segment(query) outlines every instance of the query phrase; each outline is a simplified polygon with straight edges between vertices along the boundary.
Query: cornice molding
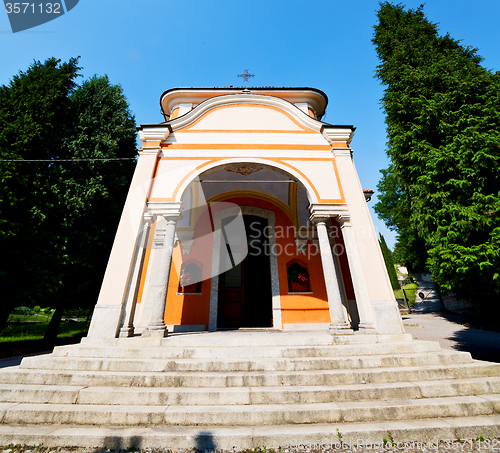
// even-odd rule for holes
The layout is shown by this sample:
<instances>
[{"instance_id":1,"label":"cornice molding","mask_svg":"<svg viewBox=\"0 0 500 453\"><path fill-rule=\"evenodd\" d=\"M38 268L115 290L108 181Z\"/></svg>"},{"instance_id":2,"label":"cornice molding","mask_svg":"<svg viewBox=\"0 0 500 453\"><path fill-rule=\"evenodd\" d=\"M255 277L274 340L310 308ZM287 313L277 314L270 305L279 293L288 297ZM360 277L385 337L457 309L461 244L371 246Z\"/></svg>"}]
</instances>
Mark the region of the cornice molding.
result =
<instances>
[{"instance_id":1,"label":"cornice molding","mask_svg":"<svg viewBox=\"0 0 500 453\"><path fill-rule=\"evenodd\" d=\"M348 208L346 204L311 204L309 209L311 214L310 217L310 221L313 223L324 222L332 217L341 218L349 218Z\"/></svg>"},{"instance_id":2,"label":"cornice molding","mask_svg":"<svg viewBox=\"0 0 500 453\"><path fill-rule=\"evenodd\" d=\"M352 157L352 149L350 148L332 148L332 153L334 157Z\"/></svg>"},{"instance_id":3,"label":"cornice molding","mask_svg":"<svg viewBox=\"0 0 500 453\"><path fill-rule=\"evenodd\" d=\"M302 103L307 103L313 108L320 117L324 115L325 110L329 100L323 91L309 87L253 87L249 88L239 87L209 87L205 88L199 87L180 87L170 89L164 92L160 98L160 104L163 115L170 116L176 104L183 103L191 103L195 105L203 103L210 98L219 97L227 95L231 96L238 95L260 95L280 98L293 104Z\"/></svg>"},{"instance_id":4,"label":"cornice molding","mask_svg":"<svg viewBox=\"0 0 500 453\"><path fill-rule=\"evenodd\" d=\"M325 124L313 118L308 115L298 107L286 100L273 96L248 93L236 93L238 94L223 95L210 98L196 106L196 107L181 117L169 121L168 124L174 131L188 126L207 112L217 107L229 105L259 104L274 107L287 113L300 124L305 127L320 133Z\"/></svg>"},{"instance_id":5,"label":"cornice molding","mask_svg":"<svg viewBox=\"0 0 500 453\"><path fill-rule=\"evenodd\" d=\"M322 127L321 132L327 141L331 144L338 142L346 142L348 146L353 139L355 128L351 126L326 126L326 125Z\"/></svg>"},{"instance_id":6,"label":"cornice molding","mask_svg":"<svg viewBox=\"0 0 500 453\"><path fill-rule=\"evenodd\" d=\"M168 125L150 126L145 129L141 126L138 130L140 140L143 144L143 148L149 148L148 142L153 142L153 143L165 141L169 135L171 131ZM152 147L156 147L154 144Z\"/></svg>"},{"instance_id":7,"label":"cornice molding","mask_svg":"<svg viewBox=\"0 0 500 453\"><path fill-rule=\"evenodd\" d=\"M159 145L155 146L154 146L150 144L150 146L145 148L141 148L138 152L139 156L147 155L151 155L158 156L161 150L161 148Z\"/></svg>"}]
</instances>

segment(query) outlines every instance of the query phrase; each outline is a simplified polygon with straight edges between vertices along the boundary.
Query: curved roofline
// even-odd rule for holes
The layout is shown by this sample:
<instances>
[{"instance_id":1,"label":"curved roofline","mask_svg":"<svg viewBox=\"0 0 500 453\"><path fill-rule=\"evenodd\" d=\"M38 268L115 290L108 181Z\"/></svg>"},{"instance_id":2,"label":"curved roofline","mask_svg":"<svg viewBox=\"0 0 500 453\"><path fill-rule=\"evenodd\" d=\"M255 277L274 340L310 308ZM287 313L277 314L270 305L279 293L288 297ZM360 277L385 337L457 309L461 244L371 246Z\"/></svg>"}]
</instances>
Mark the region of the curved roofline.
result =
<instances>
[{"instance_id":1,"label":"curved roofline","mask_svg":"<svg viewBox=\"0 0 500 453\"><path fill-rule=\"evenodd\" d=\"M291 93L304 93L311 92L320 97L323 101L316 112L317 118L320 119L324 116L326 108L328 104L328 97L324 92L318 89L310 87L236 87L230 86L228 87L184 87L172 88L164 91L160 97L160 104L161 114L165 116L170 116L170 112L165 112L163 108L163 102L166 96L170 95L177 92L193 93L200 92L213 92L215 96L219 96L218 92L229 94L245 93L258 94L267 94L288 92Z\"/></svg>"},{"instance_id":2,"label":"curved roofline","mask_svg":"<svg viewBox=\"0 0 500 453\"><path fill-rule=\"evenodd\" d=\"M320 121L308 115L290 101L282 97L274 96L268 94L241 92L229 93L231 94L224 93L208 97L182 116L176 118L165 123L174 131L187 126L200 117L214 108L224 105L230 105L236 103L240 104L255 103L276 107L286 112L304 127L320 132L327 124Z\"/></svg>"}]
</instances>

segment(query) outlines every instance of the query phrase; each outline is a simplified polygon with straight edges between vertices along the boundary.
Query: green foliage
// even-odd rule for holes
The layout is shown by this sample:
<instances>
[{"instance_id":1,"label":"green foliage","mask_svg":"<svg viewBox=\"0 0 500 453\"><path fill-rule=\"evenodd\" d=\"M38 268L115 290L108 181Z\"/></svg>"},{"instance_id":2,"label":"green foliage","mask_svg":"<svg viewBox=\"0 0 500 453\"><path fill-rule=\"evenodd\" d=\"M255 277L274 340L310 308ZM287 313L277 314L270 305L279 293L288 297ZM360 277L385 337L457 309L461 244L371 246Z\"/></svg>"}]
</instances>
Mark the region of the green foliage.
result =
<instances>
[{"instance_id":1,"label":"green foliage","mask_svg":"<svg viewBox=\"0 0 500 453\"><path fill-rule=\"evenodd\" d=\"M394 291L395 297L399 299L405 299L405 294L410 304L410 306L414 306L415 305L415 301L416 293L418 289L418 287L416 283L410 283L408 284L404 284L403 289L401 289ZM404 293L403 291L404 288Z\"/></svg>"},{"instance_id":2,"label":"green foliage","mask_svg":"<svg viewBox=\"0 0 500 453\"><path fill-rule=\"evenodd\" d=\"M53 183L52 169L48 163L32 163L0 162L0 248L2 252L2 260L0 264L0 279L2 294L0 325L4 322L12 307L28 300L35 299L57 287L59 283L57 267L52 268L53 263L64 256L62 247L44 234L44 230L55 228L50 211L56 200L50 190ZM8 86L0 86L0 158L5 159L53 159L63 154L64 138L71 129L70 101L69 96L76 86L74 81L78 70L76 58L61 64L58 60L51 58L44 63L34 62L26 71L14 76ZM42 197L47 208L43 210L39 202ZM52 260L46 253L51 248ZM41 242L45 246L40 250Z\"/></svg>"},{"instance_id":3,"label":"green foliage","mask_svg":"<svg viewBox=\"0 0 500 453\"><path fill-rule=\"evenodd\" d=\"M66 63L52 57L43 63L35 62L26 71L14 76L9 85L0 87L0 159L17 159L19 162L0 162L0 248L3 252L0 267L0 281L3 291L1 313L8 314L13 306L32 301L40 305L63 306L87 306L95 303L114 235L134 168L133 160L121 161L60 162L59 159L135 157L135 122L120 87L111 85L107 77L94 77L78 86L75 81L78 76L77 58Z\"/></svg>"},{"instance_id":4,"label":"green foliage","mask_svg":"<svg viewBox=\"0 0 500 453\"><path fill-rule=\"evenodd\" d=\"M6 321L9 323L47 323L51 318L52 314L50 310L47 313L44 308L38 312L35 309L36 307L32 309L28 307L17 307L12 310Z\"/></svg>"},{"instance_id":5,"label":"green foliage","mask_svg":"<svg viewBox=\"0 0 500 453\"><path fill-rule=\"evenodd\" d=\"M422 256L417 253L419 246L427 255L426 266L442 291L454 291L459 297L474 301L489 310L496 308L500 292L500 73L488 71L480 65L481 59L473 48L462 46L448 35L438 36L437 26L427 20L421 8L406 10L400 5L383 2L380 7L373 40L381 63L377 68L377 76L386 87L382 101L386 116L387 131L389 139L387 152L393 162L383 175L381 203L386 206L376 206L380 216L399 233L397 252L413 270L420 270Z\"/></svg>"},{"instance_id":6,"label":"green foliage","mask_svg":"<svg viewBox=\"0 0 500 453\"><path fill-rule=\"evenodd\" d=\"M66 209L65 218L69 221L65 239L67 250L77 253L67 253L67 265L71 271L65 274L65 283L64 299L73 301L73 306L92 306L96 300L113 240L134 169L134 161L125 161L93 161L73 164L65 170L63 201ZM107 76L99 77L95 76L78 87L70 97L75 118L73 131L67 141L68 153L73 158L130 158L136 155L135 139L136 135L135 122L121 88L110 84Z\"/></svg>"},{"instance_id":7,"label":"green foliage","mask_svg":"<svg viewBox=\"0 0 500 453\"><path fill-rule=\"evenodd\" d=\"M386 266L393 290L397 290L401 288L398 280L396 271L394 265L392 255L386 243L385 239L382 234L379 234L379 242Z\"/></svg>"},{"instance_id":8,"label":"green foliage","mask_svg":"<svg viewBox=\"0 0 500 453\"><path fill-rule=\"evenodd\" d=\"M47 319L45 322L8 324L0 335L0 343L6 343L27 340L42 340L48 325ZM60 338L77 336L77 335L88 332L89 323L63 322L59 327L57 337Z\"/></svg>"},{"instance_id":9,"label":"green foliage","mask_svg":"<svg viewBox=\"0 0 500 453\"><path fill-rule=\"evenodd\" d=\"M401 183L404 179L398 175L398 171L395 165L391 164L386 170L381 170L382 177L377 185L379 201L374 205L374 209L380 219L384 221L390 230L396 230L398 233L394 253L394 261L399 264L407 266L415 272L426 270L426 261L428 257L424 241L418 234L411 219L412 210L411 207L411 200Z\"/></svg>"}]
</instances>

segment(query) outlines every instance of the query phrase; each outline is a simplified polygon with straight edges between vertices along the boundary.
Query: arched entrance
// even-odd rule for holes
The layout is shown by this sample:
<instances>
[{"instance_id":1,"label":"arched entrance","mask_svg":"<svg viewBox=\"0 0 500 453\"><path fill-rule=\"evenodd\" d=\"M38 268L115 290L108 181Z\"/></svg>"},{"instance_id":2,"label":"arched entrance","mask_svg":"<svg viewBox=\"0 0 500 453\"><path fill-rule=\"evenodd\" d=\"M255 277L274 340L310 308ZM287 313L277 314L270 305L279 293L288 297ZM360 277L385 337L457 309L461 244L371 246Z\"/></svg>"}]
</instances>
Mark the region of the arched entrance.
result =
<instances>
[{"instance_id":1,"label":"arched entrance","mask_svg":"<svg viewBox=\"0 0 500 453\"><path fill-rule=\"evenodd\" d=\"M279 289L278 264L276 253L275 218L274 212L264 209L251 206L242 206L214 212L214 243L212 261L212 274L211 285L209 330L213 331L219 328L255 327L272 327L281 329L281 305ZM241 212L247 233L246 238L230 236L223 227ZM238 255L248 243L247 255L242 262L228 269L226 260L233 259L236 264L240 261ZM227 272L220 273L225 268Z\"/></svg>"},{"instance_id":2,"label":"arched entrance","mask_svg":"<svg viewBox=\"0 0 500 453\"><path fill-rule=\"evenodd\" d=\"M224 269L229 269L219 276L217 328L262 327L272 327L272 303L271 280L269 252L269 241L266 234L268 224L267 219L252 215L243 215L245 231L238 229L231 234L231 230L225 227L231 223L232 217L228 217L222 220L221 233L220 261Z\"/></svg>"}]
</instances>

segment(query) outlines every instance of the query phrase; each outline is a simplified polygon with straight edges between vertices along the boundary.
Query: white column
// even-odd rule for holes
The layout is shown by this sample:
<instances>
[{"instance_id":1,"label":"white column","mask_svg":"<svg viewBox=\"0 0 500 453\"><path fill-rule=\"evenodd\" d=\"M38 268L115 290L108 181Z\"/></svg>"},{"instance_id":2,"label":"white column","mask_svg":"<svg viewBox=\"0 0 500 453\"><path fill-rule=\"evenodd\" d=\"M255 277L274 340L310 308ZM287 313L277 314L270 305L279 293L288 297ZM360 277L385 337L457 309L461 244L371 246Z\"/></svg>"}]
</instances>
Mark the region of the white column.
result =
<instances>
[{"instance_id":1,"label":"white column","mask_svg":"<svg viewBox=\"0 0 500 453\"><path fill-rule=\"evenodd\" d=\"M143 331L142 336L147 337L166 337L168 332L164 320L165 309L172 259L175 237L175 232L176 224L180 216L164 216L166 223L166 232L159 265L157 269L153 269L154 274L152 276L148 293L151 298L152 312L151 320L145 330Z\"/></svg>"},{"instance_id":2,"label":"white column","mask_svg":"<svg viewBox=\"0 0 500 453\"><path fill-rule=\"evenodd\" d=\"M310 219L316 222L320 249L321 258L328 300L331 322L329 330L332 334L352 334L353 332L349 325L346 307L342 303L342 298L339 285L339 275L336 263L333 257L328 235L326 223L328 217L322 217L312 214Z\"/></svg>"},{"instance_id":3,"label":"white column","mask_svg":"<svg viewBox=\"0 0 500 453\"><path fill-rule=\"evenodd\" d=\"M362 251L357 250L356 241L351 223L348 215L342 214L337 217L343 236L349 267L351 274L358 311L360 319L359 326L359 330L365 333L375 333L372 310L370 308L370 304L366 279L364 275L359 255Z\"/></svg>"},{"instance_id":4,"label":"white column","mask_svg":"<svg viewBox=\"0 0 500 453\"><path fill-rule=\"evenodd\" d=\"M144 221L137 245L132 276L130 282L126 303L126 316L124 324L120 330L119 337L130 337L134 336L135 329L134 326L134 320L137 302L137 297L140 284L140 275L143 268L144 258L149 230L153 217L151 214L144 214Z\"/></svg>"},{"instance_id":5,"label":"white column","mask_svg":"<svg viewBox=\"0 0 500 453\"><path fill-rule=\"evenodd\" d=\"M160 140L153 144L145 143L143 150L139 152L139 159L136 166L110 255L97 303L94 309L91 323L87 337L93 340L97 340L101 338L116 338L121 324L123 309L133 270L133 264L137 241L140 232L146 205L147 195L150 189L160 150ZM164 135L168 136L168 128Z\"/></svg>"}]
</instances>

